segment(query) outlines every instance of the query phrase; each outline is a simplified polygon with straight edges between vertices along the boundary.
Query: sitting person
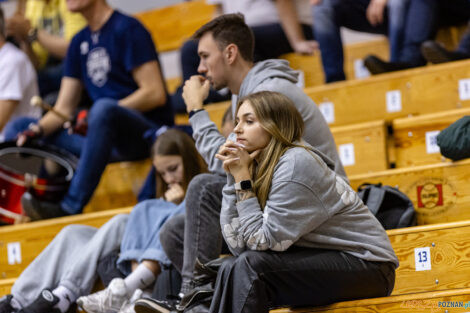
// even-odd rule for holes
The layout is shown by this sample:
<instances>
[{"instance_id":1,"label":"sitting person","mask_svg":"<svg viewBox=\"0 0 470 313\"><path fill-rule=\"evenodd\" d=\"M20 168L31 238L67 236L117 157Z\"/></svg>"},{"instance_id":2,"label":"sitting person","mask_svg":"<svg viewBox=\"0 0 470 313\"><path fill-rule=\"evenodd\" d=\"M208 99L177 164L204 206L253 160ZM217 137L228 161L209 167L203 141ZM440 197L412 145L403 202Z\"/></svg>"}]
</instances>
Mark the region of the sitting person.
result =
<instances>
[{"instance_id":1,"label":"sitting person","mask_svg":"<svg viewBox=\"0 0 470 313\"><path fill-rule=\"evenodd\" d=\"M391 60L397 61L402 49L403 36L405 35L405 17L410 0L311 0L313 16L314 21L313 26L314 37L319 42L323 68L325 75L325 79L327 83L344 80L346 79L343 66L344 61L342 40L341 38L340 27L346 27L353 30L364 32L387 35L389 39Z\"/></svg>"},{"instance_id":2,"label":"sitting person","mask_svg":"<svg viewBox=\"0 0 470 313\"><path fill-rule=\"evenodd\" d=\"M410 2L405 21L405 31L403 39L402 48L399 55L398 60L387 62L372 54L364 59L364 64L372 74L378 74L402 70L426 65L426 61L421 52L421 47L424 42L432 38L437 31L438 26L458 25L468 21L470 17L470 1L466 0L455 0L451 1L443 0L414 0Z\"/></svg>"},{"instance_id":3,"label":"sitting person","mask_svg":"<svg viewBox=\"0 0 470 313\"><path fill-rule=\"evenodd\" d=\"M45 202L31 197L23 197L22 204L27 215L33 219L42 219L80 213L91 197L108 162L113 161L127 161L143 159L149 155L150 145L143 135L150 129L166 125L173 125L173 114L160 69L156 50L149 33L137 20L112 9L104 0L91 0L85 4L80 1L68 1L69 9L74 12L81 12L89 24L73 38L69 48L59 96L54 108L63 115L71 117L78 104L81 90L84 86L94 102L88 116L88 133L85 137L77 134L70 134L63 128L64 120L50 111L40 121L25 118L13 121L6 126L5 137L11 140L16 138L19 146L29 140L40 139L64 149L80 157L79 163L67 193L60 203Z\"/></svg>"},{"instance_id":4,"label":"sitting person","mask_svg":"<svg viewBox=\"0 0 470 313\"><path fill-rule=\"evenodd\" d=\"M24 9L17 12L6 21L7 36L11 36L29 58L38 72L39 91L42 97L55 93L59 90L62 76L64 62L71 39L76 33L86 26L86 21L80 14L71 12L67 7L66 0L26 0L24 4Z\"/></svg>"},{"instance_id":5,"label":"sitting person","mask_svg":"<svg viewBox=\"0 0 470 313\"><path fill-rule=\"evenodd\" d=\"M97 265L102 258L121 246L121 254L117 265L127 277L113 279L106 289L90 296L80 298L78 304L88 312L127 312L132 306L130 300L135 292L135 298L141 294L140 290L152 284L160 271L160 264L170 264L161 247L158 234L161 226L167 218L184 211L184 195L189 182L195 175L205 172L207 167L195 148L193 140L186 134L176 129L170 129L159 136L152 148L152 158L155 169L156 199L149 199L136 205L129 216L117 215L99 229L82 225L72 225L65 227L43 251L23 272L13 285L12 294L0 302L0 313L14 312L33 313L67 312L78 297L89 294L97 277Z\"/></svg>"},{"instance_id":6,"label":"sitting person","mask_svg":"<svg viewBox=\"0 0 470 313\"><path fill-rule=\"evenodd\" d=\"M466 30L459 43L457 49L450 51L441 46L440 44L434 41L428 41L424 42L421 46L421 51L425 59L430 63L437 64L454 61L466 59L470 58L470 23Z\"/></svg>"},{"instance_id":7,"label":"sitting person","mask_svg":"<svg viewBox=\"0 0 470 313\"><path fill-rule=\"evenodd\" d=\"M223 237L234 257L225 258L218 272L213 299L209 311L213 313L268 312L271 307L282 306L319 306L341 301L390 295L394 287L395 273L398 262L385 230L343 178L335 173L333 164L330 159L301 139L304 130L302 118L291 101L281 93L261 92L246 97L238 102L235 129L236 141L227 140L216 155L222 162L228 178L223 191L223 201L220 220ZM197 312L207 312L200 308Z\"/></svg>"},{"instance_id":8,"label":"sitting person","mask_svg":"<svg viewBox=\"0 0 470 313\"><path fill-rule=\"evenodd\" d=\"M2 8L0 7L0 103L0 141L4 140L3 130L5 126L10 119L22 116L26 116L38 119L41 115L41 109L30 107L30 101L32 97L38 94L36 74L32 65L26 55L12 44L6 41L5 28L5 20Z\"/></svg>"},{"instance_id":9,"label":"sitting person","mask_svg":"<svg viewBox=\"0 0 470 313\"><path fill-rule=\"evenodd\" d=\"M295 52L305 54L312 54L317 49L317 45L313 38L311 26L312 20L310 13L308 0L240 0L236 1L228 0L205 0L210 4L217 4L217 14L243 13L248 26L252 29L255 38L254 53L254 62L277 58L284 53ZM185 105L182 96L184 82L198 73L198 65L200 61L197 50L198 42L194 40L189 40L181 47L181 63L183 83L172 96L172 103L176 111L181 113L185 112ZM225 94L211 89L205 103L224 101L230 99L230 94Z\"/></svg>"}]
</instances>

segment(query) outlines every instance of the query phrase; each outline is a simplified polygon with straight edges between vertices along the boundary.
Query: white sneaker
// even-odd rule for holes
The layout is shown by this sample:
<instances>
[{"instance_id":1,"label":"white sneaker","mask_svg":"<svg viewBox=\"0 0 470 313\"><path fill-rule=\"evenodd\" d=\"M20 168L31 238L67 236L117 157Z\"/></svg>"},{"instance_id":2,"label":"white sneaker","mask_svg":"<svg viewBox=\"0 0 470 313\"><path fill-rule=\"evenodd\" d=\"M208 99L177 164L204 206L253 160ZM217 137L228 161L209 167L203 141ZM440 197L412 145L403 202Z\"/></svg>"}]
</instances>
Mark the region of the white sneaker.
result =
<instances>
[{"instance_id":1,"label":"white sneaker","mask_svg":"<svg viewBox=\"0 0 470 313\"><path fill-rule=\"evenodd\" d=\"M137 289L129 300L124 303L121 308L119 312L120 313L135 313L134 307L135 303L138 299L142 298L143 294L143 292L141 289Z\"/></svg>"},{"instance_id":2,"label":"white sneaker","mask_svg":"<svg viewBox=\"0 0 470 313\"><path fill-rule=\"evenodd\" d=\"M130 299L127 294L125 282L122 278L114 278L110 283L107 288L103 290L87 296L80 297L77 301L77 305L83 310L89 313L114 313L119 312L124 303Z\"/></svg>"}]
</instances>

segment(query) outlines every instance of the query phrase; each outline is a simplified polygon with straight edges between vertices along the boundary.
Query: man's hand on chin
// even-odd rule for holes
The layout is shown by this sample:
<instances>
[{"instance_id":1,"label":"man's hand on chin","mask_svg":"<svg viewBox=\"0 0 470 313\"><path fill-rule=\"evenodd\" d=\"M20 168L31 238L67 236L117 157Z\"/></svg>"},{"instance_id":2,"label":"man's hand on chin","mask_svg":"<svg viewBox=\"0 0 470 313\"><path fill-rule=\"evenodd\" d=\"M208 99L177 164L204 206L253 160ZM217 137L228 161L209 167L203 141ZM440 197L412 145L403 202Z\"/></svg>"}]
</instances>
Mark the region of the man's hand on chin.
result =
<instances>
[{"instance_id":1,"label":"man's hand on chin","mask_svg":"<svg viewBox=\"0 0 470 313\"><path fill-rule=\"evenodd\" d=\"M194 75L184 83L183 92L182 96L186 105L186 109L188 113L194 110L203 109L203 102L207 97L209 92L210 86L210 82L204 77L200 75Z\"/></svg>"}]
</instances>

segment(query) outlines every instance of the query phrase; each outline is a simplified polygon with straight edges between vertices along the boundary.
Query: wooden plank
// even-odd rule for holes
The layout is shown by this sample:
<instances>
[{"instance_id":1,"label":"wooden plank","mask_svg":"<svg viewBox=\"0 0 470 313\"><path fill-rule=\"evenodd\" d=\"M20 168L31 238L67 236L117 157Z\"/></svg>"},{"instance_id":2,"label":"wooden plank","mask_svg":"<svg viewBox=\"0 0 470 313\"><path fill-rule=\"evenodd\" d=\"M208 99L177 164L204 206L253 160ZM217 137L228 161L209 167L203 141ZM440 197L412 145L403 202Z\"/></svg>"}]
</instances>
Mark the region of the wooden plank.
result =
<instances>
[{"instance_id":1,"label":"wooden plank","mask_svg":"<svg viewBox=\"0 0 470 313\"><path fill-rule=\"evenodd\" d=\"M0 297L11 293L11 289L13 285L16 280L16 278L11 278L7 279L0 279Z\"/></svg>"},{"instance_id":2,"label":"wooden plank","mask_svg":"<svg viewBox=\"0 0 470 313\"><path fill-rule=\"evenodd\" d=\"M142 161L122 162L108 164L90 201L84 209L84 213L106 210L135 205L137 202L137 196L151 168L151 160L147 159Z\"/></svg>"},{"instance_id":3,"label":"wooden plank","mask_svg":"<svg viewBox=\"0 0 470 313\"><path fill-rule=\"evenodd\" d=\"M461 100L459 90L459 84L463 84L465 79L470 79L470 60L462 61L424 67L380 75L362 80L339 82L317 87L306 88L305 92L321 107L326 103L332 106L334 113L334 121L329 124L332 126L344 125L383 119L387 121L410 115L417 115L455 109L470 106L470 99Z\"/></svg>"},{"instance_id":4,"label":"wooden plank","mask_svg":"<svg viewBox=\"0 0 470 313\"><path fill-rule=\"evenodd\" d=\"M82 224L96 227L100 227L112 217L117 214L126 214L130 212L132 208L124 208L105 211L63 217L17 225L0 227L0 278L7 278L17 277L26 267L49 243L62 228L70 224ZM19 245L20 253L20 258L13 258L9 260L8 255L8 247L12 245Z\"/></svg>"},{"instance_id":5,"label":"wooden plank","mask_svg":"<svg viewBox=\"0 0 470 313\"><path fill-rule=\"evenodd\" d=\"M384 120L380 121L368 122L345 126L332 127L331 131L334 137L337 148L347 174L350 175L387 170L388 166L386 145L387 139L387 130Z\"/></svg>"},{"instance_id":6,"label":"wooden plank","mask_svg":"<svg viewBox=\"0 0 470 313\"><path fill-rule=\"evenodd\" d=\"M161 52L175 50L179 49L186 40L190 38L195 31L201 26L211 20L215 13L215 5L206 4L203 0L184 2L177 4L143 12L136 14L136 16L150 32L157 47L157 50Z\"/></svg>"},{"instance_id":7,"label":"wooden plank","mask_svg":"<svg viewBox=\"0 0 470 313\"><path fill-rule=\"evenodd\" d=\"M449 313L468 312L469 308L468 303L470 295L470 288L435 292L417 293L408 295L384 297L342 302L322 307L304 308L292 309L288 308L269 311L272 313L307 313L314 312L337 313L400 313L404 312L415 313ZM455 307L449 308L452 304L461 307Z\"/></svg>"},{"instance_id":8,"label":"wooden plank","mask_svg":"<svg viewBox=\"0 0 470 313\"><path fill-rule=\"evenodd\" d=\"M364 174L349 176L351 186L356 190L362 183L380 183L397 187L409 197L413 203L417 212L418 225L440 223L470 219L470 160L464 160L459 162L434 164L398 169L392 169L380 172L369 174Z\"/></svg>"},{"instance_id":9,"label":"wooden plank","mask_svg":"<svg viewBox=\"0 0 470 313\"><path fill-rule=\"evenodd\" d=\"M219 130L221 130L222 119L224 114L227 109L231 104L230 100L218 103L210 104L204 106L205 109L208 113L210 118L216 125ZM177 114L175 117L175 122L178 126L179 125L189 124L188 114Z\"/></svg>"},{"instance_id":10,"label":"wooden plank","mask_svg":"<svg viewBox=\"0 0 470 313\"><path fill-rule=\"evenodd\" d=\"M435 138L440 130L441 131L457 120L466 115L470 115L470 108L464 108L453 110L423 115L415 117L411 117L396 119L392 122L393 128L393 134L395 150L395 158L396 168L420 165L442 162L450 162L451 160L445 158L441 155L437 145L435 144Z\"/></svg>"}]
</instances>

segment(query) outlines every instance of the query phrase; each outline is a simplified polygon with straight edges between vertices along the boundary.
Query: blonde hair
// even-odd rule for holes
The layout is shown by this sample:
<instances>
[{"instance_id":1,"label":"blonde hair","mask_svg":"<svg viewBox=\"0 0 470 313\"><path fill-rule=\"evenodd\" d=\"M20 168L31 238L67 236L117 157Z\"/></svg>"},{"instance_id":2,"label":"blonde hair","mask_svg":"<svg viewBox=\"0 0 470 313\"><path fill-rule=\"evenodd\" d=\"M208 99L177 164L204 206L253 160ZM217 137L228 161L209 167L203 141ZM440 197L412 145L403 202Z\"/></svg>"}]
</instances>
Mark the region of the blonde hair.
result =
<instances>
[{"instance_id":1,"label":"blonde hair","mask_svg":"<svg viewBox=\"0 0 470 313\"><path fill-rule=\"evenodd\" d=\"M271 186L274 170L281 156L289 149L293 147L304 147L294 142L301 140L304 129L304 123L300 114L291 100L282 94L276 92L262 91L247 96L240 100L237 105L237 114L240 107L244 102L248 102L252 107L255 114L260 123L261 127L271 135L271 139L258 158L260 161L254 173L254 191L262 208L265 207Z\"/></svg>"}]
</instances>

